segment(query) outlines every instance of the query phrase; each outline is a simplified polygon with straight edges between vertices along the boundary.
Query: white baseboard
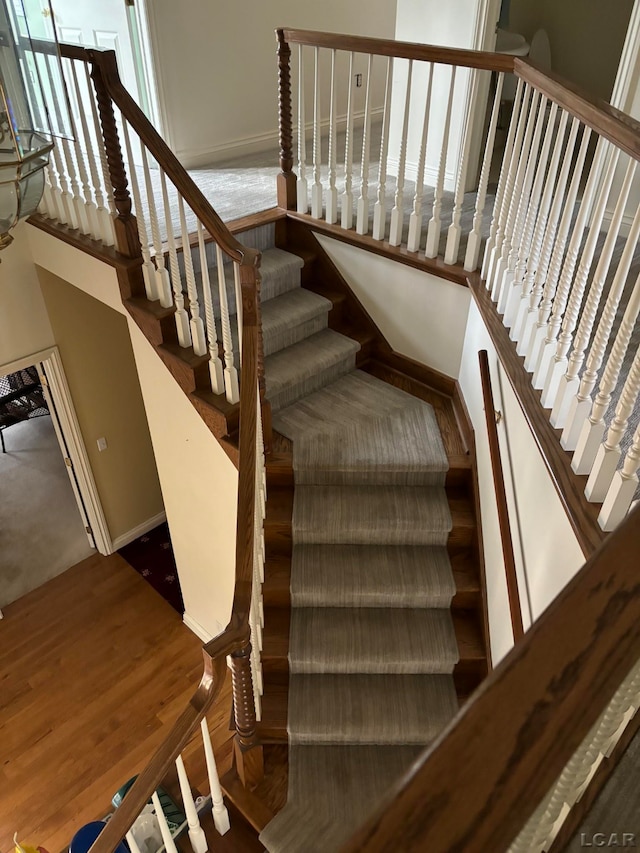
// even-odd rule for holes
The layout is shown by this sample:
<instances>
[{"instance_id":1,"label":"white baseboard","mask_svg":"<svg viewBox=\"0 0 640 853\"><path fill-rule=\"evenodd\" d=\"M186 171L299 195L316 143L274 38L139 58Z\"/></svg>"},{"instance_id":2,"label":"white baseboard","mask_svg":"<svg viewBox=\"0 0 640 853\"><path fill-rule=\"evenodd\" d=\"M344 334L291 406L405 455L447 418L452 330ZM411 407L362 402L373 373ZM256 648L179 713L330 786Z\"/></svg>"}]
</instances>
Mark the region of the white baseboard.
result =
<instances>
[{"instance_id":1,"label":"white baseboard","mask_svg":"<svg viewBox=\"0 0 640 853\"><path fill-rule=\"evenodd\" d=\"M166 513L163 511L123 534L112 541L112 550L114 552L127 545L150 531L165 521L166 521Z\"/></svg>"},{"instance_id":2,"label":"white baseboard","mask_svg":"<svg viewBox=\"0 0 640 853\"><path fill-rule=\"evenodd\" d=\"M424 184L427 186L436 187L438 176L438 168L426 165L424 175ZM417 162L406 161L405 166L405 180L409 181L416 182L418 174L418 166ZM456 185L456 175L453 171L445 170L444 183L444 189L451 192L455 191ZM398 172L399 162L398 158L393 157L389 157L387 161L387 172L391 175L396 176Z\"/></svg>"},{"instance_id":3,"label":"white baseboard","mask_svg":"<svg viewBox=\"0 0 640 853\"><path fill-rule=\"evenodd\" d=\"M222 633L224 629L218 622L214 620L216 628L216 633L212 634L205 630L201 624L187 613L183 613L183 622L203 643L207 643L215 637Z\"/></svg>"}]
</instances>

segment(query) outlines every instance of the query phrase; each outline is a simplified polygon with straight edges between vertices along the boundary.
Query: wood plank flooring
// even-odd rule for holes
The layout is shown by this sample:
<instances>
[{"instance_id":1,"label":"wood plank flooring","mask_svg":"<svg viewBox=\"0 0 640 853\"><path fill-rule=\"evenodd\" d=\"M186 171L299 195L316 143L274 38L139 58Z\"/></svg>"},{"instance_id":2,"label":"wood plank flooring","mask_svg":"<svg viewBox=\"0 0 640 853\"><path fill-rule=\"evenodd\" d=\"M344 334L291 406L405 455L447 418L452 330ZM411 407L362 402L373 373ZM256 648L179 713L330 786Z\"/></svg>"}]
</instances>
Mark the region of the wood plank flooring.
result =
<instances>
[{"instance_id":1,"label":"wood plank flooring","mask_svg":"<svg viewBox=\"0 0 640 853\"><path fill-rule=\"evenodd\" d=\"M202 672L201 642L184 626L178 614L117 555L106 558L96 554L6 608L0 624L0 851L10 851L15 830L21 840L46 847L51 853L66 850L73 833L86 822L104 816L110 809L110 799L119 786L143 767L193 693ZM208 720L221 775L231 766L230 689L229 678ZM199 737L185 751L188 771L193 766L192 785L201 790L207 790Z\"/></svg>"}]
</instances>

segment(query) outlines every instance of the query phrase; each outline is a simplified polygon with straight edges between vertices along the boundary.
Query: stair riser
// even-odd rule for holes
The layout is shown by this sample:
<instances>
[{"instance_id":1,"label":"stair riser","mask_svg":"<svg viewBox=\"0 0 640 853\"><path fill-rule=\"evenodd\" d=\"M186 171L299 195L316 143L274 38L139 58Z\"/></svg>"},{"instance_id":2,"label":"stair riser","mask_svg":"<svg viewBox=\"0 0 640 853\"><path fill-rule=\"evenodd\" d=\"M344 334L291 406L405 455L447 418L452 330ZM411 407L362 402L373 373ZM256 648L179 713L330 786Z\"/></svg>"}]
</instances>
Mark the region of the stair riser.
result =
<instances>
[{"instance_id":1,"label":"stair riser","mask_svg":"<svg viewBox=\"0 0 640 853\"><path fill-rule=\"evenodd\" d=\"M335 363L328 368L315 374L314 376L307 378L304 382L292 384L281 391L274 393L269 391L267 379L267 396L271 404L273 413L295 402L302 397L314 392L351 371L356 363L353 354L349 356Z\"/></svg>"},{"instance_id":2,"label":"stair riser","mask_svg":"<svg viewBox=\"0 0 640 853\"><path fill-rule=\"evenodd\" d=\"M264 340L264 352L265 356L278 352L303 340L321 331L327 327L327 313L324 313L286 330L269 336L265 335Z\"/></svg>"},{"instance_id":3,"label":"stair riser","mask_svg":"<svg viewBox=\"0 0 640 853\"><path fill-rule=\"evenodd\" d=\"M334 485L357 486L379 485L416 486L442 486L444 477L441 472L393 471L374 470L369 472L332 469L325 471L311 471L296 469L295 474L296 483L300 485Z\"/></svg>"}]
</instances>

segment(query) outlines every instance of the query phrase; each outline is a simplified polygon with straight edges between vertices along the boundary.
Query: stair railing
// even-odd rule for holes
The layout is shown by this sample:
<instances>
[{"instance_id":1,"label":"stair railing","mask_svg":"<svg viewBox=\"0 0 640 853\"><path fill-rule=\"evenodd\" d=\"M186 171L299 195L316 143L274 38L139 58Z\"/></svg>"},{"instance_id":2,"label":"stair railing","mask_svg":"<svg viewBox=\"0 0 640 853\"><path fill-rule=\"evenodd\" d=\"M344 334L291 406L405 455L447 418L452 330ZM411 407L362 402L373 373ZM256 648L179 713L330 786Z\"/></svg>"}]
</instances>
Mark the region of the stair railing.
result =
<instances>
[{"instance_id":1,"label":"stair railing","mask_svg":"<svg viewBox=\"0 0 640 853\"><path fill-rule=\"evenodd\" d=\"M480 275L517 353L521 356L552 426L562 430L561 447L570 452L573 472L587 475L586 500L603 504L597 521L605 532L613 529L627 513L639 483L640 433L631 425L640 394L640 357L637 320L640 307L640 282L629 279L640 236L640 206L630 209L630 190L640 153L640 124L609 105L589 97L566 81L524 59L499 54L293 29L278 29L280 149L278 204L323 233L390 256L398 256L461 282ZM510 77L515 94L508 129L499 128L507 113L502 97ZM473 156L486 111L489 115L481 164ZM466 193L477 166L475 193Z\"/></svg>"},{"instance_id":2,"label":"stair railing","mask_svg":"<svg viewBox=\"0 0 640 853\"><path fill-rule=\"evenodd\" d=\"M628 726L637 731L638 718L634 717L640 704L640 586L636 564L640 549L640 509L635 509L608 539L490 675L438 739L413 765L363 826L342 849L343 853L396 850L437 853L463 849L467 853L541 853L549 848L573 806L585 792L599 765L613 750Z\"/></svg>"},{"instance_id":3,"label":"stair railing","mask_svg":"<svg viewBox=\"0 0 640 853\"><path fill-rule=\"evenodd\" d=\"M41 213L56 223L57 234L66 237L59 224L67 226L69 239L82 242L82 235L129 258L127 284L132 302L146 298L162 321L163 348L178 348L197 376L193 393L224 407L239 405L238 465L239 471L235 590L230 622L223 633L204 646L204 674L189 704L127 794L91 850L95 853L110 853L127 833L175 761L185 796L189 785L184 779L181 752L201 726L218 829L227 826L212 748L207 742L205 715L220 692L228 662L231 670L235 728L234 752L236 771L247 786L260 778L262 758L256 732L261 697L262 591L264 552L262 531L265 514L265 440L269 440L269 407L264 398L264 364L260 304L260 252L244 246L235 238L121 84L114 52L61 44L62 79L53 71L58 68L54 46L44 41L37 44L39 72L46 76L52 108L61 113L68 97L73 138L58 137L49 169ZM184 798L196 850L200 845L197 814ZM190 252L193 235L197 253Z\"/></svg>"}]
</instances>

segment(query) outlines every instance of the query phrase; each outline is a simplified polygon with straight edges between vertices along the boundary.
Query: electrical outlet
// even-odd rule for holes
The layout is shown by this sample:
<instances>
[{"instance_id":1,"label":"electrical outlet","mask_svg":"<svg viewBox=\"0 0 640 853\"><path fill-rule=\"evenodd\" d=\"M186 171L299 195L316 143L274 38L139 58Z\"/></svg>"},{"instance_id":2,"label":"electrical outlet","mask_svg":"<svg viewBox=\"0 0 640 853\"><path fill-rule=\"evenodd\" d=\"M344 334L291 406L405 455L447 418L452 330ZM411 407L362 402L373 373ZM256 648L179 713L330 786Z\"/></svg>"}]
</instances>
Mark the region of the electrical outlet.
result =
<instances>
[{"instance_id":1,"label":"electrical outlet","mask_svg":"<svg viewBox=\"0 0 640 853\"><path fill-rule=\"evenodd\" d=\"M356 88L358 88L362 87L362 77L363 77L362 73L357 73L356 75L355 73Z\"/></svg>"},{"instance_id":2,"label":"electrical outlet","mask_svg":"<svg viewBox=\"0 0 640 853\"><path fill-rule=\"evenodd\" d=\"M97 439L97 446L99 451L103 451L107 449L107 443L106 439L107 438L101 437Z\"/></svg>"}]
</instances>

